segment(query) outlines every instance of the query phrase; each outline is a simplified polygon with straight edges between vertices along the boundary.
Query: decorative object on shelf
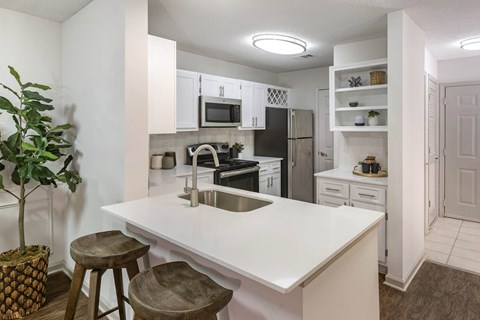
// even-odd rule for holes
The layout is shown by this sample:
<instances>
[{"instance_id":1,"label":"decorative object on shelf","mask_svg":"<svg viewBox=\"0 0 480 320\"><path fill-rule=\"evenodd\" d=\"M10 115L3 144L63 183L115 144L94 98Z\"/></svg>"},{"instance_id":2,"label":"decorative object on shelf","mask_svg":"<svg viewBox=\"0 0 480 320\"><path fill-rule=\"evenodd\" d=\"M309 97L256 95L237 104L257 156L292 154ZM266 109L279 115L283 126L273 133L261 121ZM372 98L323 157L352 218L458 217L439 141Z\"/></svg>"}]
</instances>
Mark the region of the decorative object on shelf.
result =
<instances>
[{"instance_id":1,"label":"decorative object on shelf","mask_svg":"<svg viewBox=\"0 0 480 320\"><path fill-rule=\"evenodd\" d=\"M384 71L371 71L370 74L370 85L377 85L386 84L386 72Z\"/></svg>"},{"instance_id":2,"label":"decorative object on shelf","mask_svg":"<svg viewBox=\"0 0 480 320\"><path fill-rule=\"evenodd\" d=\"M349 86L352 87L358 87L362 86L361 80L361 76L355 77L352 76L348 81L349 82Z\"/></svg>"},{"instance_id":3,"label":"decorative object on shelf","mask_svg":"<svg viewBox=\"0 0 480 320\"><path fill-rule=\"evenodd\" d=\"M365 119L363 115L358 115L360 116L356 116L354 122L355 126L364 126L365 124Z\"/></svg>"},{"instance_id":4,"label":"decorative object on shelf","mask_svg":"<svg viewBox=\"0 0 480 320\"><path fill-rule=\"evenodd\" d=\"M376 174L381 170L381 167L379 163L376 162L371 164L371 173Z\"/></svg>"},{"instance_id":5,"label":"decorative object on shelf","mask_svg":"<svg viewBox=\"0 0 480 320\"><path fill-rule=\"evenodd\" d=\"M353 108L357 107L358 106L358 102L354 101L355 102L349 102L349 106Z\"/></svg>"},{"instance_id":6,"label":"decorative object on shelf","mask_svg":"<svg viewBox=\"0 0 480 320\"><path fill-rule=\"evenodd\" d=\"M26 245L24 224L26 198L41 185L57 187L57 182L63 182L72 192L76 192L76 187L82 180L77 171L72 168L73 162L73 156L72 143L65 138L72 126L68 123L60 125L53 125L51 117L45 113L53 110L52 100L41 95L37 90L51 90L49 86L28 82L22 82L19 74L13 67L9 66L10 73L14 78L20 89L18 92L4 84L0 84L13 97L18 98L17 107L6 97L0 96L0 109L11 115L12 122L9 128L2 127L2 134L14 132L7 139L0 141L0 171L6 168L5 163L9 163L12 169L10 177L11 182L19 186L18 195L4 184L4 176L0 176L0 189L18 199L18 212L19 248L0 253L0 319L16 319L21 318L35 311L44 305L46 298L46 288L48 264L50 249L43 245ZM26 186L29 182L33 184L33 189L26 193ZM51 167L60 168L56 173L52 171Z\"/></svg>"},{"instance_id":7,"label":"decorative object on shelf","mask_svg":"<svg viewBox=\"0 0 480 320\"><path fill-rule=\"evenodd\" d=\"M378 111L374 110L370 110L368 113L368 125L371 126L377 126L378 124L378 116L381 114Z\"/></svg>"},{"instance_id":8,"label":"decorative object on shelf","mask_svg":"<svg viewBox=\"0 0 480 320\"><path fill-rule=\"evenodd\" d=\"M242 151L243 153L244 148L244 144L240 142L236 142L233 146L232 148L237 150L237 156L233 158L239 158L239 159L243 158Z\"/></svg>"}]
</instances>

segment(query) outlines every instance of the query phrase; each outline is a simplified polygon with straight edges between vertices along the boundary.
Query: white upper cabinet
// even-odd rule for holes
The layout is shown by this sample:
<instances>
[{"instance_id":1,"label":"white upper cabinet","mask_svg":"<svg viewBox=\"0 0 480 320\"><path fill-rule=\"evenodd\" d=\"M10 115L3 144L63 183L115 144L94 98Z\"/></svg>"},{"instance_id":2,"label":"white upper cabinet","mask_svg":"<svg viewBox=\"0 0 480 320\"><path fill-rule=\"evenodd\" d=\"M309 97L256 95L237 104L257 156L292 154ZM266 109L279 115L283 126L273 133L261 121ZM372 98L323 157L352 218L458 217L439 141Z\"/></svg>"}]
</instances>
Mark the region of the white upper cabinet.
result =
<instances>
[{"instance_id":1,"label":"white upper cabinet","mask_svg":"<svg viewBox=\"0 0 480 320\"><path fill-rule=\"evenodd\" d=\"M148 130L149 134L155 134L176 133L176 42L150 35L148 37Z\"/></svg>"},{"instance_id":2,"label":"white upper cabinet","mask_svg":"<svg viewBox=\"0 0 480 320\"><path fill-rule=\"evenodd\" d=\"M336 66L330 67L330 125L331 131L387 131L388 97L388 86L386 82L380 84L371 82L371 77L370 72L377 71L387 72L387 59L381 59L341 66ZM375 111L379 113L376 125L369 125L368 116L369 111ZM353 77L361 77L361 86L355 87L350 87L348 81ZM361 126L354 124L358 121L363 119L365 124Z\"/></svg>"},{"instance_id":3,"label":"white upper cabinet","mask_svg":"<svg viewBox=\"0 0 480 320\"><path fill-rule=\"evenodd\" d=\"M242 124L241 129L265 129L265 119L266 85L261 83L257 83L246 81L240 81L241 87L242 111Z\"/></svg>"},{"instance_id":4,"label":"white upper cabinet","mask_svg":"<svg viewBox=\"0 0 480 320\"><path fill-rule=\"evenodd\" d=\"M182 70L177 70L177 78L176 113L176 128L177 132L182 131L197 131L199 127L199 121L198 117L199 107L199 73Z\"/></svg>"},{"instance_id":5,"label":"white upper cabinet","mask_svg":"<svg viewBox=\"0 0 480 320\"><path fill-rule=\"evenodd\" d=\"M265 94L266 98L266 105L269 107L281 107L285 108L290 107L290 89L281 87L279 87L268 85L265 90L266 90Z\"/></svg>"},{"instance_id":6,"label":"white upper cabinet","mask_svg":"<svg viewBox=\"0 0 480 320\"><path fill-rule=\"evenodd\" d=\"M201 94L207 96L228 98L235 99L241 99L240 88L240 81L236 79L229 78L217 76L206 74L202 74L200 80L201 84Z\"/></svg>"}]
</instances>

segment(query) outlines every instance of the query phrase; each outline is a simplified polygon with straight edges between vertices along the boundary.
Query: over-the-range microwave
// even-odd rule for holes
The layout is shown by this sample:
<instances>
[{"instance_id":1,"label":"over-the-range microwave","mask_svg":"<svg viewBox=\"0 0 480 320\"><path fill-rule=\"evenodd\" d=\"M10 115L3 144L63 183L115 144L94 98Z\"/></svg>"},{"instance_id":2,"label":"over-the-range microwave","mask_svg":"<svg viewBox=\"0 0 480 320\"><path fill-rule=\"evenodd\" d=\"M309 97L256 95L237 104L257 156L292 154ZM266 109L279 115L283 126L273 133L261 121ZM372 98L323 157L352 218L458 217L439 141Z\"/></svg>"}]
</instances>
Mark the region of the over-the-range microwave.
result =
<instances>
[{"instance_id":1,"label":"over-the-range microwave","mask_svg":"<svg viewBox=\"0 0 480 320\"><path fill-rule=\"evenodd\" d=\"M200 98L200 127L236 127L241 126L241 109L242 101L239 99L230 99L218 97L202 96Z\"/></svg>"}]
</instances>

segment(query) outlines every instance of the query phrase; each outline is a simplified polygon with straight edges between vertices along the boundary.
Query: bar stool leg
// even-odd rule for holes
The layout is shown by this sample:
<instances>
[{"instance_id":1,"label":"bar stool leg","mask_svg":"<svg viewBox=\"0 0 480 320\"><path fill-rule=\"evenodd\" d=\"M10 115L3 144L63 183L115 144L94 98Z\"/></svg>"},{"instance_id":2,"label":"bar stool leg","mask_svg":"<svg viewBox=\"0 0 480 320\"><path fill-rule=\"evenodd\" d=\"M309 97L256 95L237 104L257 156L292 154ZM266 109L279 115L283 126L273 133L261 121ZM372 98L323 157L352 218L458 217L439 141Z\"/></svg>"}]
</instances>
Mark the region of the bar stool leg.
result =
<instances>
[{"instance_id":1,"label":"bar stool leg","mask_svg":"<svg viewBox=\"0 0 480 320\"><path fill-rule=\"evenodd\" d=\"M136 275L139 273L139 269L138 264L136 260L135 260L128 263L127 263L126 267L129 278L130 281L135 275Z\"/></svg>"},{"instance_id":2,"label":"bar stool leg","mask_svg":"<svg viewBox=\"0 0 480 320\"><path fill-rule=\"evenodd\" d=\"M107 270L103 269L95 269L91 271L90 277L88 309L87 314L87 320L97 320L98 318L99 302L100 296L101 280L103 273Z\"/></svg>"},{"instance_id":3,"label":"bar stool leg","mask_svg":"<svg viewBox=\"0 0 480 320\"><path fill-rule=\"evenodd\" d=\"M123 296L124 296L123 283L122 274L122 270L121 268L119 269L113 269L114 278L116 290L116 293L118 308L120 320L126 320L125 310L125 306Z\"/></svg>"},{"instance_id":4,"label":"bar stool leg","mask_svg":"<svg viewBox=\"0 0 480 320\"><path fill-rule=\"evenodd\" d=\"M82 266L76 263L75 266L71 284L69 291L68 297L68 301L64 319L67 320L73 320L75 315L78 299L83 283L85 277L86 269Z\"/></svg>"}]
</instances>

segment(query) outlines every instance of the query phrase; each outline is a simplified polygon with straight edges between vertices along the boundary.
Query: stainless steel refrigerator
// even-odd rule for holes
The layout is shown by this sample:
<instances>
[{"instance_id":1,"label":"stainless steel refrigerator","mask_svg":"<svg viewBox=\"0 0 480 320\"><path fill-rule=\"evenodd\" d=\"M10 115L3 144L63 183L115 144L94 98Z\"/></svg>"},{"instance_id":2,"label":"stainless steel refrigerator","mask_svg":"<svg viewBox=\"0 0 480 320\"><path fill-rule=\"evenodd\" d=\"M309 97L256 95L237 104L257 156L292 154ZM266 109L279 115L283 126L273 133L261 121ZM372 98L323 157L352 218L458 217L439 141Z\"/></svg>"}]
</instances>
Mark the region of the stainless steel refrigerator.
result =
<instances>
[{"instance_id":1,"label":"stainless steel refrigerator","mask_svg":"<svg viewBox=\"0 0 480 320\"><path fill-rule=\"evenodd\" d=\"M255 155L262 156L279 157L283 158L282 163L281 190L282 197L287 197L293 199L309 202L313 202L313 173L313 135L313 112L310 110L290 109L274 108L266 107L266 130L255 130L255 144L254 149Z\"/></svg>"}]
</instances>

